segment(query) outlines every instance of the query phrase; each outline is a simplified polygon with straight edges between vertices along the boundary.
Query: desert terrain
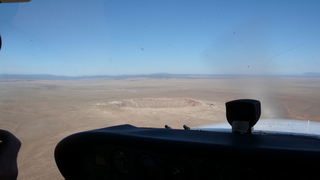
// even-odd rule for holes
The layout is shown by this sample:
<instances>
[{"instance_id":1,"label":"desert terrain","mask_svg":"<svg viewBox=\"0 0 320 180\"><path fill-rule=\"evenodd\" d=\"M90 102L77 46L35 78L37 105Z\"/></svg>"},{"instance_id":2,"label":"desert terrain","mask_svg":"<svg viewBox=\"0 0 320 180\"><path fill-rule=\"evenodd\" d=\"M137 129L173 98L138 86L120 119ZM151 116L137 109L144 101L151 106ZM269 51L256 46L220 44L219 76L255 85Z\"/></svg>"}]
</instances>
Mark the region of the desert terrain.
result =
<instances>
[{"instance_id":1,"label":"desert terrain","mask_svg":"<svg viewBox=\"0 0 320 180\"><path fill-rule=\"evenodd\" d=\"M121 79L101 78L70 80L4 80L0 82L0 128L8 130L15 134L22 142L22 147L18 156L19 172L18 180L63 179L55 165L54 156L54 149L57 143L65 137L77 132L123 124L130 124L140 127L152 127L163 128L166 124L173 128L180 129L185 125L192 127L220 122L226 122L225 113L225 102L237 99L248 98L261 100L262 119L277 118L320 121L320 78L273 77L267 78L194 78L170 78L166 79L156 78L135 78Z\"/></svg>"}]
</instances>

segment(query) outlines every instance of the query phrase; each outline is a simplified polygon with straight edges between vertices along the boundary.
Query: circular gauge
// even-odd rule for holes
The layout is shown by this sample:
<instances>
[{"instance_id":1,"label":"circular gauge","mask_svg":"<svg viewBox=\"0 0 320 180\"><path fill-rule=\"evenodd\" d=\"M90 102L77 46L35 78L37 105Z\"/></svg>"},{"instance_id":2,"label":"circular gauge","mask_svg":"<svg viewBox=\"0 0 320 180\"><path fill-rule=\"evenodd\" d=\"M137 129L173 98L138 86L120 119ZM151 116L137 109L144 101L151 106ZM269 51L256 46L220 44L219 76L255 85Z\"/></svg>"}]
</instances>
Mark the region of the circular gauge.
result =
<instances>
[{"instance_id":1,"label":"circular gauge","mask_svg":"<svg viewBox=\"0 0 320 180\"><path fill-rule=\"evenodd\" d=\"M187 164L182 160L178 158L175 158L171 159L166 163L164 168L167 179L181 180L185 180L189 179L190 175L189 174L189 170Z\"/></svg>"},{"instance_id":2,"label":"circular gauge","mask_svg":"<svg viewBox=\"0 0 320 180\"><path fill-rule=\"evenodd\" d=\"M118 150L119 151L114 152L113 157L114 164L117 170L122 173L128 173L130 170L130 161L126 154L122 151Z\"/></svg>"}]
</instances>

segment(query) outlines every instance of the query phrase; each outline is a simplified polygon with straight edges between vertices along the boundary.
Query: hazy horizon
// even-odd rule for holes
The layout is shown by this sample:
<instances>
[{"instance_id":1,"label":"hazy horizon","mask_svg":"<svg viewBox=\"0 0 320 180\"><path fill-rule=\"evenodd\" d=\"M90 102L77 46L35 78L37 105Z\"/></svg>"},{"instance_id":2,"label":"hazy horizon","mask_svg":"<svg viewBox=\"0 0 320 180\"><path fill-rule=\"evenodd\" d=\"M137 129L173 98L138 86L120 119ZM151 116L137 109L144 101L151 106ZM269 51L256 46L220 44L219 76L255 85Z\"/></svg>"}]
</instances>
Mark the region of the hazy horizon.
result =
<instances>
[{"instance_id":1,"label":"hazy horizon","mask_svg":"<svg viewBox=\"0 0 320 180\"><path fill-rule=\"evenodd\" d=\"M70 76L66 75L44 74L16 74L0 73L0 79L54 79L66 79L99 78L144 78L142 77L149 78L192 78L190 77L197 78L207 78L228 77L237 78L248 77L252 78L271 77L312 77L310 78L316 77L320 77L320 72L304 72L306 73L298 74L261 74L257 75L249 74L181 74L165 73L161 73L139 74L131 74L109 75L86 75Z\"/></svg>"},{"instance_id":2,"label":"hazy horizon","mask_svg":"<svg viewBox=\"0 0 320 180\"><path fill-rule=\"evenodd\" d=\"M132 76L145 75L238 75L242 76L241 75L247 76L245 75L252 76L279 76L296 75L315 74L320 74L320 70L319 72L306 72L298 73L286 74L282 73L276 74L255 74L237 73L174 73L160 72L142 73L137 73L133 74L127 73L112 75L114 74L94 74L90 75L88 74L72 76L68 75L59 74L41 73L0 73L0 75L42 75L61 76L71 77L88 76L121 76L128 75Z\"/></svg>"}]
</instances>

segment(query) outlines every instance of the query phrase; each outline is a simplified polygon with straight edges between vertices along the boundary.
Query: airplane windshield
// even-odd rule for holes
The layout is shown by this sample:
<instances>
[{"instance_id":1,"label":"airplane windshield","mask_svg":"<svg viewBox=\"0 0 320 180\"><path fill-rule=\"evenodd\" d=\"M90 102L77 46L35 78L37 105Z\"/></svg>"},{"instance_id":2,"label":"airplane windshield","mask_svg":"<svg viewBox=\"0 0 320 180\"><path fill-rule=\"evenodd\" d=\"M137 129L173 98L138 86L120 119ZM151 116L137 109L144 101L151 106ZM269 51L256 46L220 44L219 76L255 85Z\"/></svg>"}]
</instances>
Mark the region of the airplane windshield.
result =
<instances>
[{"instance_id":1,"label":"airplane windshield","mask_svg":"<svg viewBox=\"0 0 320 180\"><path fill-rule=\"evenodd\" d=\"M252 1L213 1L201 0L151 1L145 0L131 1L127 0L113 1L107 0L85 1L78 0L54 1L33 0L25 3L0 3L0 33L2 40L2 47L0 51L0 128L9 130L21 140L23 145L18 158L19 170L19 179L62 179L52 157L55 145L63 138L76 132L122 124L129 124L140 127L153 127L162 128L166 125L178 129L183 129L183 125L194 127L226 122L225 103L235 99L256 99L261 101L261 119L281 119L320 122L320 90L320 20L319 1Z\"/></svg>"}]
</instances>

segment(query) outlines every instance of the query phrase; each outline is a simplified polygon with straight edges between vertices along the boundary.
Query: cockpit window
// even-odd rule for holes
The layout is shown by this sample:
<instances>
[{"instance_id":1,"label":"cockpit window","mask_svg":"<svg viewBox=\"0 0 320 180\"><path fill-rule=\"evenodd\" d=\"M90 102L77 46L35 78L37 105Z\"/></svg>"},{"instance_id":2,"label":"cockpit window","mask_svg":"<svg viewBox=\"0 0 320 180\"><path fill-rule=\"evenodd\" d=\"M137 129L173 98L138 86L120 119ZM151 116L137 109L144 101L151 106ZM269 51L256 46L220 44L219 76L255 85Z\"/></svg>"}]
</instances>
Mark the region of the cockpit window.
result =
<instances>
[{"instance_id":1,"label":"cockpit window","mask_svg":"<svg viewBox=\"0 0 320 180\"><path fill-rule=\"evenodd\" d=\"M320 40L319 1L187 1L181 0L149 1L145 0L131 1L111 1L107 0L87 1L78 0L60 1L49 1L33 0L25 3L0 3L0 33L2 40L0 55L0 128L10 130L21 140L23 145L18 159L20 179L62 179L52 158L53 148L62 138L76 132L120 124L130 124L141 127L163 127L167 125L173 128L183 129L183 125L194 127L226 122L225 102L236 99L256 99L261 101L261 119L284 119L320 122L319 108L320 104Z\"/></svg>"}]
</instances>

